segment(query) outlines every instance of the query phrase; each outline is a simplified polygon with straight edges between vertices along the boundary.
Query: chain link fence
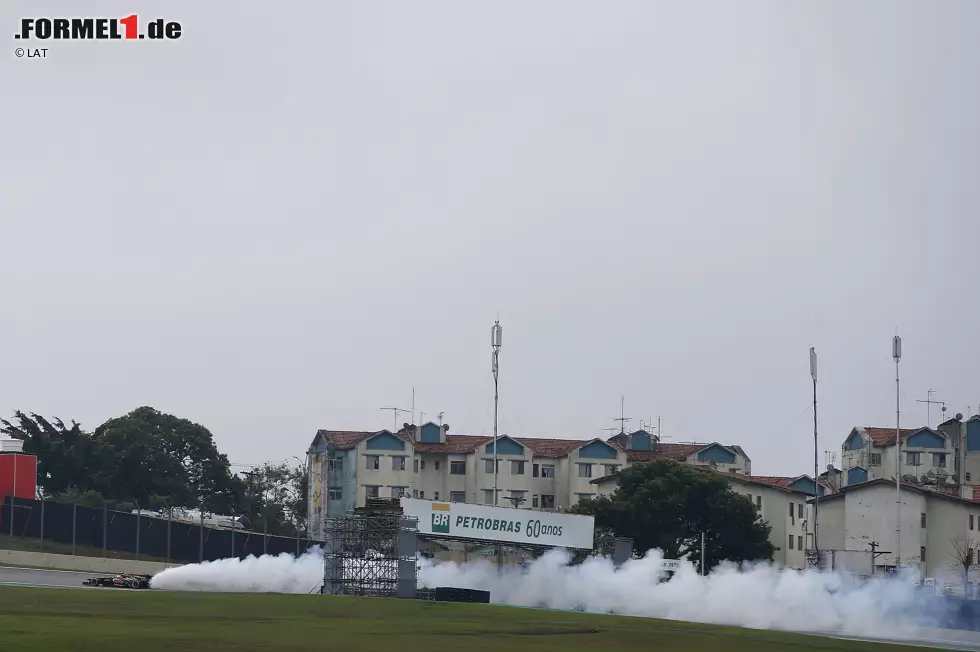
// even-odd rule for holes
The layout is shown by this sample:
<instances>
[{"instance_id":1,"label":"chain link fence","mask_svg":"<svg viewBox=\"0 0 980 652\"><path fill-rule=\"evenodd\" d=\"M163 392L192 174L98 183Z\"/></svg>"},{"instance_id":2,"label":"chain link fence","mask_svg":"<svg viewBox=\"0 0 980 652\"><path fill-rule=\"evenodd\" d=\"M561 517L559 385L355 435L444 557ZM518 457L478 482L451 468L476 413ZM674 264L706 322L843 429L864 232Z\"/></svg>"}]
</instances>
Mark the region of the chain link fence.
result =
<instances>
[{"instance_id":1,"label":"chain link fence","mask_svg":"<svg viewBox=\"0 0 980 652\"><path fill-rule=\"evenodd\" d=\"M91 557L116 558L173 563L190 563L253 555L289 553L297 556L322 543L298 535L294 537L275 536L238 527L221 527L205 523L203 514L197 522L191 522L178 510L169 509L160 515L117 511L104 508L94 508L48 500L31 500L5 496L0 509L0 549Z\"/></svg>"}]
</instances>

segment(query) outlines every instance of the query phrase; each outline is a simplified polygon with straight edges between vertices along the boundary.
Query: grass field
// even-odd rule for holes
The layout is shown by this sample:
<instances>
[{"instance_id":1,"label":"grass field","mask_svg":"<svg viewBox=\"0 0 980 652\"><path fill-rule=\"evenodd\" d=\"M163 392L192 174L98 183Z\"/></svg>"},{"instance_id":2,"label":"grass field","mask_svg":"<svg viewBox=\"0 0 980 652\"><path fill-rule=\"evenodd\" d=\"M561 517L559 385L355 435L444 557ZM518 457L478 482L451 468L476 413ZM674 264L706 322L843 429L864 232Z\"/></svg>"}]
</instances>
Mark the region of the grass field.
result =
<instances>
[{"instance_id":1,"label":"grass field","mask_svg":"<svg viewBox=\"0 0 980 652\"><path fill-rule=\"evenodd\" d=\"M140 652L190 650L356 650L360 652L525 652L572 652L611 649L621 652L656 650L660 652L770 652L800 649L817 652L911 652L914 648L853 642L774 632L715 627L680 622L476 605L437 603L407 600L261 594L229 594L110 590L64 590L0 587L0 649L20 652L59 650L103 651L136 649Z\"/></svg>"}]
</instances>

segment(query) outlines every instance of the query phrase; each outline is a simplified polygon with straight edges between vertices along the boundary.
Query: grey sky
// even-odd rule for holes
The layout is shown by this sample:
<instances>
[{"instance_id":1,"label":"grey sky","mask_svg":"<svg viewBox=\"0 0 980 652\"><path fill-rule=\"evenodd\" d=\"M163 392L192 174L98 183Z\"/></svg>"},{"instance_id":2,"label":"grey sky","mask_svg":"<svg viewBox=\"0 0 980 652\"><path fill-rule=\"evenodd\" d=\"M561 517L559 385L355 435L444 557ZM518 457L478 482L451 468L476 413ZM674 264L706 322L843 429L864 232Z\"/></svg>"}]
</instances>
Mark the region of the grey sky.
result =
<instances>
[{"instance_id":1,"label":"grey sky","mask_svg":"<svg viewBox=\"0 0 980 652\"><path fill-rule=\"evenodd\" d=\"M502 433L590 439L612 426L623 394L632 424L662 415L668 441L720 441L745 446L756 473L793 475L813 470L808 347L819 353L821 449L838 450L851 425L894 425L894 374L889 341L897 326L903 336L903 425L924 425L928 387L955 412L980 405L978 325L980 169L980 2L538 2L297 2L293 3L3 2L0 22L9 50L0 56L0 77L9 95L0 106L4 135L0 159L0 297L0 415L19 409L81 421L87 428L144 404L206 424L235 463L301 456L316 428L381 429L395 422L382 406L410 407L412 386L427 420L443 410L452 432L491 432L492 418L489 330L498 312L504 328L500 416ZM124 15L179 19L185 32L180 42L48 42L46 59L15 59L13 34L22 16Z\"/></svg>"}]
</instances>

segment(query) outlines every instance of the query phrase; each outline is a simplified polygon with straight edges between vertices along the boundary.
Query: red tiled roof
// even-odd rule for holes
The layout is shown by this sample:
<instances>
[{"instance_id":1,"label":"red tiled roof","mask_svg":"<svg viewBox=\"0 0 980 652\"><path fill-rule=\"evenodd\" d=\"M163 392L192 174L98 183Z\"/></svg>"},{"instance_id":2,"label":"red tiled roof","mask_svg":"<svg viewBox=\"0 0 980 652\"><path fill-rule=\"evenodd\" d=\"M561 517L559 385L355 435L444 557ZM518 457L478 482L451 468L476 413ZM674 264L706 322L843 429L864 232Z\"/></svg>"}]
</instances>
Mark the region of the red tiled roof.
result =
<instances>
[{"instance_id":1,"label":"red tiled roof","mask_svg":"<svg viewBox=\"0 0 980 652\"><path fill-rule=\"evenodd\" d=\"M431 453L464 454L472 452L477 448L485 443L492 441L493 437L473 435L450 435L446 434L446 443L426 443L418 442L413 445L416 452Z\"/></svg>"},{"instance_id":2,"label":"red tiled roof","mask_svg":"<svg viewBox=\"0 0 980 652\"><path fill-rule=\"evenodd\" d=\"M586 444L592 440L574 440L552 439L523 438L515 440L531 449L537 457L557 458L563 457L576 448Z\"/></svg>"},{"instance_id":3,"label":"red tiled roof","mask_svg":"<svg viewBox=\"0 0 980 652\"><path fill-rule=\"evenodd\" d=\"M864 427L863 430L871 440L874 446L883 446L894 445L896 432L895 428L868 427ZM901 429L900 431L902 440L922 429L916 428L914 429Z\"/></svg>"},{"instance_id":4,"label":"red tiled roof","mask_svg":"<svg viewBox=\"0 0 980 652\"><path fill-rule=\"evenodd\" d=\"M627 451L627 457L630 462L652 461L659 459L671 459L682 461L712 444L706 443L662 443L656 445L652 451L641 451L633 450ZM748 459L741 447L728 445L723 447Z\"/></svg>"},{"instance_id":5,"label":"red tiled roof","mask_svg":"<svg viewBox=\"0 0 980 652\"><path fill-rule=\"evenodd\" d=\"M335 448L343 450L353 448L359 443L374 433L370 432L356 431L322 431Z\"/></svg>"}]
</instances>

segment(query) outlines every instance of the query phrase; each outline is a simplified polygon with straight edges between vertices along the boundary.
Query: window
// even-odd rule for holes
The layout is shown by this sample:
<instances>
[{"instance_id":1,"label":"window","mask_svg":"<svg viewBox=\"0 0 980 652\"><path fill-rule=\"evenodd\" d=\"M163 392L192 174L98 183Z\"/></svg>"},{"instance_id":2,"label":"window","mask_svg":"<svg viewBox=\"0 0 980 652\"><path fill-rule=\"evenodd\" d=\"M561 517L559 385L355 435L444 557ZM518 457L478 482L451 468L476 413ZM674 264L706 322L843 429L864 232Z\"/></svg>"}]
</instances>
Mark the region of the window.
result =
<instances>
[{"instance_id":1,"label":"window","mask_svg":"<svg viewBox=\"0 0 980 652\"><path fill-rule=\"evenodd\" d=\"M789 535L789 549L792 550L794 549L794 535Z\"/></svg>"},{"instance_id":2,"label":"window","mask_svg":"<svg viewBox=\"0 0 980 652\"><path fill-rule=\"evenodd\" d=\"M920 560L922 564L926 564L926 547L922 546L924 547L920 547Z\"/></svg>"},{"instance_id":3,"label":"window","mask_svg":"<svg viewBox=\"0 0 980 652\"><path fill-rule=\"evenodd\" d=\"M946 453L933 453L933 467L946 468Z\"/></svg>"},{"instance_id":4,"label":"window","mask_svg":"<svg viewBox=\"0 0 980 652\"><path fill-rule=\"evenodd\" d=\"M605 467L605 475L613 475L617 473L619 469L619 465L615 464L606 464Z\"/></svg>"},{"instance_id":5,"label":"window","mask_svg":"<svg viewBox=\"0 0 980 652\"><path fill-rule=\"evenodd\" d=\"M927 517L926 513L921 513L920 518L920 527L922 528L926 528L927 526Z\"/></svg>"},{"instance_id":6,"label":"window","mask_svg":"<svg viewBox=\"0 0 980 652\"><path fill-rule=\"evenodd\" d=\"M425 495L424 490L420 490L418 493L418 497L421 499L425 499Z\"/></svg>"},{"instance_id":7,"label":"window","mask_svg":"<svg viewBox=\"0 0 980 652\"><path fill-rule=\"evenodd\" d=\"M343 495L342 488L338 487L331 487L328 491L328 496L329 500L333 501L337 501L342 499Z\"/></svg>"},{"instance_id":8,"label":"window","mask_svg":"<svg viewBox=\"0 0 980 652\"><path fill-rule=\"evenodd\" d=\"M414 461L414 473L418 473L420 468L420 462L417 458ZM423 469L424 467L424 462L422 467Z\"/></svg>"},{"instance_id":9,"label":"window","mask_svg":"<svg viewBox=\"0 0 980 652\"><path fill-rule=\"evenodd\" d=\"M406 487L391 487L391 498L399 498L404 497L406 491Z\"/></svg>"},{"instance_id":10,"label":"window","mask_svg":"<svg viewBox=\"0 0 980 652\"><path fill-rule=\"evenodd\" d=\"M870 453L870 466L881 466L881 453Z\"/></svg>"},{"instance_id":11,"label":"window","mask_svg":"<svg viewBox=\"0 0 980 652\"><path fill-rule=\"evenodd\" d=\"M525 471L525 461L511 461L511 475L523 475Z\"/></svg>"},{"instance_id":12,"label":"window","mask_svg":"<svg viewBox=\"0 0 980 652\"><path fill-rule=\"evenodd\" d=\"M540 465L538 464L533 464L532 468L533 472L532 473L533 477L539 477L540 470Z\"/></svg>"},{"instance_id":13,"label":"window","mask_svg":"<svg viewBox=\"0 0 980 652\"><path fill-rule=\"evenodd\" d=\"M793 518L795 513L795 506L792 502L790 503L789 504L789 514L790 518Z\"/></svg>"},{"instance_id":14,"label":"window","mask_svg":"<svg viewBox=\"0 0 980 652\"><path fill-rule=\"evenodd\" d=\"M970 530L974 530L974 515L970 514L972 515L969 515L969 528Z\"/></svg>"},{"instance_id":15,"label":"window","mask_svg":"<svg viewBox=\"0 0 980 652\"><path fill-rule=\"evenodd\" d=\"M419 499L419 491L417 490L413 490L413 498Z\"/></svg>"},{"instance_id":16,"label":"window","mask_svg":"<svg viewBox=\"0 0 980 652\"><path fill-rule=\"evenodd\" d=\"M450 492L450 501L454 502L465 503L465 492L455 491L457 492Z\"/></svg>"},{"instance_id":17,"label":"window","mask_svg":"<svg viewBox=\"0 0 980 652\"><path fill-rule=\"evenodd\" d=\"M541 478L556 478L555 465L552 464L548 465L543 464L541 467Z\"/></svg>"},{"instance_id":18,"label":"window","mask_svg":"<svg viewBox=\"0 0 980 652\"><path fill-rule=\"evenodd\" d=\"M328 463L328 471L343 471L343 458L329 458Z\"/></svg>"},{"instance_id":19,"label":"window","mask_svg":"<svg viewBox=\"0 0 980 652\"><path fill-rule=\"evenodd\" d=\"M526 502L526 498L524 497L525 491L521 490L510 490L510 496L508 501L512 506L517 507L521 505Z\"/></svg>"},{"instance_id":20,"label":"window","mask_svg":"<svg viewBox=\"0 0 980 652\"><path fill-rule=\"evenodd\" d=\"M798 505L798 518L802 519L804 516L804 506L802 503Z\"/></svg>"},{"instance_id":21,"label":"window","mask_svg":"<svg viewBox=\"0 0 980 652\"><path fill-rule=\"evenodd\" d=\"M493 505L493 498L494 490L490 489L483 490L484 496L484 504Z\"/></svg>"},{"instance_id":22,"label":"window","mask_svg":"<svg viewBox=\"0 0 980 652\"><path fill-rule=\"evenodd\" d=\"M535 508L539 508L539 496L535 494L535 495L532 496L532 507Z\"/></svg>"},{"instance_id":23,"label":"window","mask_svg":"<svg viewBox=\"0 0 980 652\"><path fill-rule=\"evenodd\" d=\"M803 541L803 537L798 535L797 539L798 543L798 549L802 551L804 548Z\"/></svg>"},{"instance_id":24,"label":"window","mask_svg":"<svg viewBox=\"0 0 980 652\"><path fill-rule=\"evenodd\" d=\"M465 461L450 461L450 474L455 475L465 475L466 471L466 465Z\"/></svg>"},{"instance_id":25,"label":"window","mask_svg":"<svg viewBox=\"0 0 980 652\"><path fill-rule=\"evenodd\" d=\"M592 478L592 464L584 463L578 463L578 477L585 478Z\"/></svg>"},{"instance_id":26,"label":"window","mask_svg":"<svg viewBox=\"0 0 980 652\"><path fill-rule=\"evenodd\" d=\"M496 461L492 459L487 459L485 462L485 473L490 474L494 474L495 465L494 463ZM498 467L499 465L499 459L498 461Z\"/></svg>"},{"instance_id":27,"label":"window","mask_svg":"<svg viewBox=\"0 0 980 652\"><path fill-rule=\"evenodd\" d=\"M736 474L740 473L738 468L731 467L733 468L729 468L729 473Z\"/></svg>"},{"instance_id":28,"label":"window","mask_svg":"<svg viewBox=\"0 0 980 652\"><path fill-rule=\"evenodd\" d=\"M379 486L366 486L366 496L369 498L375 498L379 497Z\"/></svg>"},{"instance_id":29,"label":"window","mask_svg":"<svg viewBox=\"0 0 980 652\"><path fill-rule=\"evenodd\" d=\"M434 491L434 499L435 501L439 501L440 499L440 494L437 490L435 493Z\"/></svg>"},{"instance_id":30,"label":"window","mask_svg":"<svg viewBox=\"0 0 980 652\"><path fill-rule=\"evenodd\" d=\"M380 456L374 455L367 455L366 458L366 468L376 470L380 468Z\"/></svg>"},{"instance_id":31,"label":"window","mask_svg":"<svg viewBox=\"0 0 980 652\"><path fill-rule=\"evenodd\" d=\"M589 499L594 497L595 494L591 493L576 493L577 501L577 502L581 502L583 500Z\"/></svg>"},{"instance_id":32,"label":"window","mask_svg":"<svg viewBox=\"0 0 980 652\"><path fill-rule=\"evenodd\" d=\"M555 495L541 495L541 509L555 509Z\"/></svg>"},{"instance_id":33,"label":"window","mask_svg":"<svg viewBox=\"0 0 980 652\"><path fill-rule=\"evenodd\" d=\"M392 470L404 471L406 467L406 458L403 456L392 456Z\"/></svg>"},{"instance_id":34,"label":"window","mask_svg":"<svg viewBox=\"0 0 980 652\"><path fill-rule=\"evenodd\" d=\"M434 469L437 471L441 470L440 469L440 461L438 460L437 459L434 463Z\"/></svg>"},{"instance_id":35,"label":"window","mask_svg":"<svg viewBox=\"0 0 980 652\"><path fill-rule=\"evenodd\" d=\"M762 497L763 496L760 495L756 496L756 506L758 510L762 510Z\"/></svg>"},{"instance_id":36,"label":"window","mask_svg":"<svg viewBox=\"0 0 980 652\"><path fill-rule=\"evenodd\" d=\"M913 466L920 466L920 452L907 452L907 464Z\"/></svg>"}]
</instances>

